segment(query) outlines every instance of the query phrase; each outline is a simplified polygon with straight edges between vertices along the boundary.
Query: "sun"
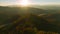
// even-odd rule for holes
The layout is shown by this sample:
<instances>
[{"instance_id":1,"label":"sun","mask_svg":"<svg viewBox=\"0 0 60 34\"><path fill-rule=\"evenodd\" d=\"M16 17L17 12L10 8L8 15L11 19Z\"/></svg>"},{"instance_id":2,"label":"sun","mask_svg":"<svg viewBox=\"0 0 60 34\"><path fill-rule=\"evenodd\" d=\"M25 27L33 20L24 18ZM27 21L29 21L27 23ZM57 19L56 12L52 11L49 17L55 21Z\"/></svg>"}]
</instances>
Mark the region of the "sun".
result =
<instances>
[{"instance_id":1,"label":"sun","mask_svg":"<svg viewBox=\"0 0 60 34\"><path fill-rule=\"evenodd\" d=\"M20 3L21 6L28 6L30 4L28 0L21 0Z\"/></svg>"}]
</instances>

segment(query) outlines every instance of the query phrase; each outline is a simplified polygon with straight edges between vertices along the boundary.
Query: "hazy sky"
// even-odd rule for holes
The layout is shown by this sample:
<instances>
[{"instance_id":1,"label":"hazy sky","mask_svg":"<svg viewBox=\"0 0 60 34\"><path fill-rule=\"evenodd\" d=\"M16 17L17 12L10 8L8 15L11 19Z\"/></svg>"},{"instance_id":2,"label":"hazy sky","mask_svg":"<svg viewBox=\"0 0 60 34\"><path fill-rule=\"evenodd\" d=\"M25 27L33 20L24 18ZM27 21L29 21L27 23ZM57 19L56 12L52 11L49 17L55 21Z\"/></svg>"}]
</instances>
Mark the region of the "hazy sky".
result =
<instances>
[{"instance_id":1,"label":"hazy sky","mask_svg":"<svg viewBox=\"0 0 60 34\"><path fill-rule=\"evenodd\" d=\"M40 4L60 4L60 0L30 0L30 2ZM20 0L0 0L0 5L4 5L11 4L15 4Z\"/></svg>"},{"instance_id":2,"label":"hazy sky","mask_svg":"<svg viewBox=\"0 0 60 34\"><path fill-rule=\"evenodd\" d=\"M31 1L38 2L60 2L60 0L33 0Z\"/></svg>"}]
</instances>

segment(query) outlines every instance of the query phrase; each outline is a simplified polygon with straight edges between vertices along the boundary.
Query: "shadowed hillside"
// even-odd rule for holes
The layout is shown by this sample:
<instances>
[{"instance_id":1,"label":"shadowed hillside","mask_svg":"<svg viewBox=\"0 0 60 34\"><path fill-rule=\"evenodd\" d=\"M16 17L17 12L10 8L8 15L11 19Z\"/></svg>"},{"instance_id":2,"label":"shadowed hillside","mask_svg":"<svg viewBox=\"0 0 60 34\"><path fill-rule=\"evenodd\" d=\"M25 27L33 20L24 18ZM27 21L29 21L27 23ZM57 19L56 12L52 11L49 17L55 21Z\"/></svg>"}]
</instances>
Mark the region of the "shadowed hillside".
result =
<instances>
[{"instance_id":1,"label":"shadowed hillside","mask_svg":"<svg viewBox=\"0 0 60 34\"><path fill-rule=\"evenodd\" d=\"M60 29L59 31L60 27L60 18L59 18L60 16L60 12L58 11L48 9L50 10L46 10L38 8L30 7L22 7L24 8L18 7L4 7L0 6L0 33L3 34L37 34L41 31L46 32L45 34L49 32L52 32L57 34L60 33Z\"/></svg>"}]
</instances>

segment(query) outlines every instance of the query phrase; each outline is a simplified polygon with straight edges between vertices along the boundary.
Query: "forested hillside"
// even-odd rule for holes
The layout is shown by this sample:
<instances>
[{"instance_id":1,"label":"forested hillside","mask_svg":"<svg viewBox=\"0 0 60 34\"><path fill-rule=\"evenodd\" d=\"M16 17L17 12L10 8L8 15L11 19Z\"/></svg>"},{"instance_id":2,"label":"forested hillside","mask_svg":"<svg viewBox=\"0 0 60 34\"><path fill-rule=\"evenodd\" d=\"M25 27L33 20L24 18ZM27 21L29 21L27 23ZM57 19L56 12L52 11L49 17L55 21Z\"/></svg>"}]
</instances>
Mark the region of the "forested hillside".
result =
<instances>
[{"instance_id":1,"label":"forested hillside","mask_svg":"<svg viewBox=\"0 0 60 34\"><path fill-rule=\"evenodd\" d=\"M3 34L38 34L40 31L48 33L48 32L52 32L57 34L60 33L60 29L59 31L60 27L60 12L57 10L49 10L51 9L47 10L39 8L31 7L22 7L24 8L18 7L6 7L0 6L0 33Z\"/></svg>"}]
</instances>

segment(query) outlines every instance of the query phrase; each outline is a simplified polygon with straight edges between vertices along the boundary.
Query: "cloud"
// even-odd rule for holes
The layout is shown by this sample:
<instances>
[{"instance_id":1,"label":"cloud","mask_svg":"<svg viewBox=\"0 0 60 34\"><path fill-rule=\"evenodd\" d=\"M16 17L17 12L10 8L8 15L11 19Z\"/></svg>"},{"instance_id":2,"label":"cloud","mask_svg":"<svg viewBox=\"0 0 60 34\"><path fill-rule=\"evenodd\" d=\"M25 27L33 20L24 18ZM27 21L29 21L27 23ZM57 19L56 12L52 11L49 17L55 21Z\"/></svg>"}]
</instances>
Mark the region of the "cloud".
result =
<instances>
[{"instance_id":1,"label":"cloud","mask_svg":"<svg viewBox=\"0 0 60 34\"><path fill-rule=\"evenodd\" d=\"M42 5L60 5L60 3L59 2L55 3L57 2L40 2L38 3L32 3L30 4Z\"/></svg>"},{"instance_id":2,"label":"cloud","mask_svg":"<svg viewBox=\"0 0 60 34\"><path fill-rule=\"evenodd\" d=\"M11 5L15 5L17 3L0 3L0 6L6 6Z\"/></svg>"},{"instance_id":3,"label":"cloud","mask_svg":"<svg viewBox=\"0 0 60 34\"><path fill-rule=\"evenodd\" d=\"M57 2L42 2L38 3L34 2L36 3L31 3L33 6L33 4L38 5L60 5L60 3L59 2L55 3ZM14 4L13 2L9 3L0 2L0 6L4 6L13 5L17 5L16 1Z\"/></svg>"}]
</instances>

